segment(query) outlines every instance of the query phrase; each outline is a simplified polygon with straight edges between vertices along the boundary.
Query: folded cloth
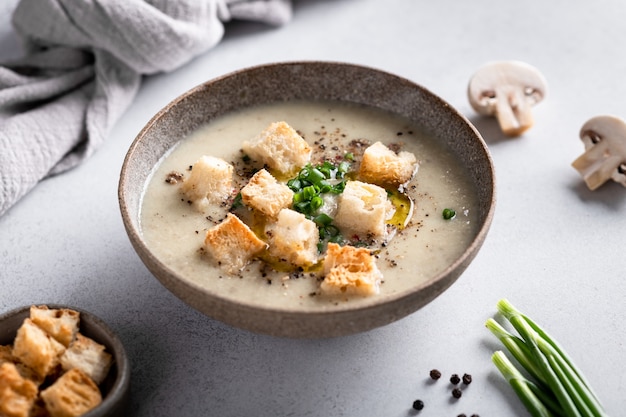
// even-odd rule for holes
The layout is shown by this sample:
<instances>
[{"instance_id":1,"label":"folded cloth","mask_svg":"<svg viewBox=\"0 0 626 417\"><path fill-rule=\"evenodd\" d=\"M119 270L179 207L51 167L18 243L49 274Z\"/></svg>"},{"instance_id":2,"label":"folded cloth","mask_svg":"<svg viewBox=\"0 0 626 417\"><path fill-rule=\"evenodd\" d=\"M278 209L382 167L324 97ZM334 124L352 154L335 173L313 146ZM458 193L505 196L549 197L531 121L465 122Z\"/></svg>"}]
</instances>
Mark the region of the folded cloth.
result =
<instances>
[{"instance_id":1,"label":"folded cloth","mask_svg":"<svg viewBox=\"0 0 626 417\"><path fill-rule=\"evenodd\" d=\"M13 28L25 47L25 57L0 66L0 210L0 216L44 178L70 169L91 155L106 137L111 127L129 105L137 92L143 75L174 70L218 44L224 33L224 23L234 19L253 20L276 26L286 23L291 19L292 6L289 0L20 0L12 16Z\"/></svg>"}]
</instances>

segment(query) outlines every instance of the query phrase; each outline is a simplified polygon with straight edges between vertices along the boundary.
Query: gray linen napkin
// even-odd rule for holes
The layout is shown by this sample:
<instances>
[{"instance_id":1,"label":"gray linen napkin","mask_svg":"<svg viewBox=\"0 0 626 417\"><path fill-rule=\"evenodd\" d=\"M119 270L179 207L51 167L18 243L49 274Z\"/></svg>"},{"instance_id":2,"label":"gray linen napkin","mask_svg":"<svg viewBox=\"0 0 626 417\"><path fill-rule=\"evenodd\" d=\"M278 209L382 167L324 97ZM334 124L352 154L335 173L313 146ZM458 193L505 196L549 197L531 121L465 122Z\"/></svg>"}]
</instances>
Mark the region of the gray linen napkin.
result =
<instances>
[{"instance_id":1,"label":"gray linen napkin","mask_svg":"<svg viewBox=\"0 0 626 417\"><path fill-rule=\"evenodd\" d=\"M94 152L106 137L111 127L131 102L139 87L142 75L174 70L219 43L224 33L224 23L232 19L252 20L278 26L291 20L292 7L289 0L22 0L17 5L12 18L13 26L25 49L24 57L0 67L0 205L0 216L44 178L73 168Z\"/></svg>"}]
</instances>

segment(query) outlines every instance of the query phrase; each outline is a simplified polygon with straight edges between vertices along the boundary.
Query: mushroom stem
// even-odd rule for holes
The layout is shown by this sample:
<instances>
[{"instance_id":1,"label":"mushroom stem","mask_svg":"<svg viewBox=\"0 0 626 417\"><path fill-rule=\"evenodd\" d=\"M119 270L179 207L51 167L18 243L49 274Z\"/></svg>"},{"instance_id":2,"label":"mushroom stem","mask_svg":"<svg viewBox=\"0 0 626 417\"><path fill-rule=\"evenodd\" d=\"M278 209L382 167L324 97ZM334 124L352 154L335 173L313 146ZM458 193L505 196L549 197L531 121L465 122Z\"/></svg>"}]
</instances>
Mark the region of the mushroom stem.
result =
<instances>
[{"instance_id":1,"label":"mushroom stem","mask_svg":"<svg viewBox=\"0 0 626 417\"><path fill-rule=\"evenodd\" d=\"M529 102L523 96L523 91L511 89L510 91L502 91L496 95L496 105L495 114L498 120L501 129L507 136L518 136L528 129L533 126L534 121Z\"/></svg>"},{"instance_id":2,"label":"mushroom stem","mask_svg":"<svg viewBox=\"0 0 626 417\"><path fill-rule=\"evenodd\" d=\"M610 178L613 172L619 167L622 162L622 158L617 155L606 155L609 151L609 145L605 142L601 142L589 148L571 164L581 175L590 190L595 190Z\"/></svg>"}]
</instances>

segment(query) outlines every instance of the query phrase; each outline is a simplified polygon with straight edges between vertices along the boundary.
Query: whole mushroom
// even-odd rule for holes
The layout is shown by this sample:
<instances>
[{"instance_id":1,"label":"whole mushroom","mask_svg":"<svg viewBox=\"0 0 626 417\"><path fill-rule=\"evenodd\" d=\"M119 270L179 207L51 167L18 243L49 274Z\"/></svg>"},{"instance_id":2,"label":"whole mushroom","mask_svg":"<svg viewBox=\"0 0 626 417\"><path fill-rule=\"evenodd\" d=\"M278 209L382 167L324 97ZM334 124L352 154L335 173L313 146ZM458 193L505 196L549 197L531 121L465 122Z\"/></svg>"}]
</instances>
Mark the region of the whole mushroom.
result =
<instances>
[{"instance_id":1,"label":"whole mushroom","mask_svg":"<svg viewBox=\"0 0 626 417\"><path fill-rule=\"evenodd\" d=\"M538 69L526 63L519 61L497 61L488 63L477 70L470 80L468 88L468 94L469 102L476 112L482 115L495 116L498 120L501 129L506 135L514 137L520 135L534 124L531 108L544 99L547 91L547 82Z\"/></svg>"},{"instance_id":2,"label":"whole mushroom","mask_svg":"<svg viewBox=\"0 0 626 417\"><path fill-rule=\"evenodd\" d=\"M590 190L594 190L610 179L621 184L626 187L626 123L618 117L607 115L592 117L581 127L579 136L584 144L586 151L573 162L572 166L580 173Z\"/></svg>"}]
</instances>

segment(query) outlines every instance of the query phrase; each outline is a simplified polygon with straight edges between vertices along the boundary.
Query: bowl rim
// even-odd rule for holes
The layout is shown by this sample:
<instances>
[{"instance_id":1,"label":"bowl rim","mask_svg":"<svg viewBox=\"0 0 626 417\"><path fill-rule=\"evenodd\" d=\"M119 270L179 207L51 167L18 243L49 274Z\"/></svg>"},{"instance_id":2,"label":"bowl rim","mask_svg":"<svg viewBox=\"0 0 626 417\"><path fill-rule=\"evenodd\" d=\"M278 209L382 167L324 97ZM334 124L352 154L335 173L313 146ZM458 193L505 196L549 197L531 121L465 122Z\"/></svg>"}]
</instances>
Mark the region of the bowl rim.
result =
<instances>
[{"instance_id":1,"label":"bowl rim","mask_svg":"<svg viewBox=\"0 0 626 417\"><path fill-rule=\"evenodd\" d=\"M396 74L370 66L337 61L307 60L284 61L255 65L235 70L207 80L184 92L169 102L150 118L131 143L122 164L118 186L118 200L124 225L132 245L144 264L153 263L170 276L178 277L178 281L187 287L203 293L205 297L213 297L211 301L233 306L247 312L279 313L296 317L327 317L379 309L384 305L413 298L418 293L430 287L441 287L439 291L417 309L430 302L456 281L458 277L472 261L483 244L491 226L496 205L496 182L494 162L487 145L479 131L468 118L442 98L420 84ZM151 251L142 236L139 224L135 225L131 217L137 214L131 213L126 197L126 190L130 181L129 174L129 167L138 148L142 143L144 137L174 107L212 85L256 71L276 68L277 67L303 66L333 66L371 71L418 89L460 122L470 131L480 146L481 153L489 168L489 201L482 223L470 243L457 258L439 273L403 291L384 295L384 297L373 297L371 301L354 306L347 303L328 310L308 311L297 307L276 309L269 306L252 306L239 300L224 299L216 293L208 294L206 289L186 280L180 278L178 274L156 257ZM177 292L172 290L172 284L162 277L149 270L169 291L182 298ZM460 273L455 276L454 272L460 268ZM247 327L233 324L237 327ZM182 300L189 304L188 300Z\"/></svg>"},{"instance_id":2,"label":"bowl rim","mask_svg":"<svg viewBox=\"0 0 626 417\"><path fill-rule=\"evenodd\" d=\"M116 368L116 375L106 395L102 398L102 402L95 408L82 415L84 417L97 417L110 415L114 412L118 412L126 407L129 395L130 381L130 361L123 345L116 333L100 318L94 314L82 308L76 307L72 305L52 303L34 303L28 305L17 307L4 313L0 314L0 328L8 319L16 319L21 316L28 318L30 314L30 308L33 306L46 306L51 309L70 309L76 311L80 314L80 319L79 330L85 318L89 326L97 328L101 331L106 334L109 339L105 341L94 338L96 342L106 345L108 351L113 356L114 362L113 364ZM14 338L19 326L14 329L3 329L3 336L10 335Z\"/></svg>"}]
</instances>

